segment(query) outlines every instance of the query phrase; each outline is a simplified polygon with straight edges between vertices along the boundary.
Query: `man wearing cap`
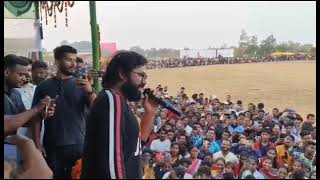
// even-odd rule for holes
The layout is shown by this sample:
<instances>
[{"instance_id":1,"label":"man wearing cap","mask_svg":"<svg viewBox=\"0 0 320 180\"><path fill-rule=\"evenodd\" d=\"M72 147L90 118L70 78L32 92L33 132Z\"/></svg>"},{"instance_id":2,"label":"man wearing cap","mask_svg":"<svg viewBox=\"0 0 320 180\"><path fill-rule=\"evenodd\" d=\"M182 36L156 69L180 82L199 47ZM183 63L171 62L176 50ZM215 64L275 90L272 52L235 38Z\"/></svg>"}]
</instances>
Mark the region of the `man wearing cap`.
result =
<instances>
[{"instance_id":1,"label":"man wearing cap","mask_svg":"<svg viewBox=\"0 0 320 180\"><path fill-rule=\"evenodd\" d=\"M282 118L280 116L279 120L281 121L281 119L284 119L288 120L288 121L293 123L296 117L296 114L294 110L292 109L290 109L286 108L282 113L288 112L287 113L287 115L286 116L282 116Z\"/></svg>"},{"instance_id":2,"label":"man wearing cap","mask_svg":"<svg viewBox=\"0 0 320 180\"><path fill-rule=\"evenodd\" d=\"M285 138L282 140L281 139L278 141L282 141L284 143L284 144L276 146L277 157L284 163L288 165L288 168L290 172L292 169L294 158L290 155L288 150L293 146L294 138L292 135L288 134L287 134Z\"/></svg>"}]
</instances>

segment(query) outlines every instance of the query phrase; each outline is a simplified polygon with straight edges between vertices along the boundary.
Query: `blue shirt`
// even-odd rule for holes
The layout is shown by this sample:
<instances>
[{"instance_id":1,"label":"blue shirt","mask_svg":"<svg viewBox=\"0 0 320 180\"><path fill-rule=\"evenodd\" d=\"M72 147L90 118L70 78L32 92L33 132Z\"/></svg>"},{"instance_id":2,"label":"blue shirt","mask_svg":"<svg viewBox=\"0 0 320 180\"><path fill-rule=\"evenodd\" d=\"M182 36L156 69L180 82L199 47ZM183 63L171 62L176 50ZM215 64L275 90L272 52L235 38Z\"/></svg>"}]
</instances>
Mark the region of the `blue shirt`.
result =
<instances>
[{"instance_id":1,"label":"blue shirt","mask_svg":"<svg viewBox=\"0 0 320 180\"><path fill-rule=\"evenodd\" d=\"M193 136L192 138L192 142L194 146L196 146L199 150L203 144L203 140L201 136Z\"/></svg>"},{"instance_id":2,"label":"blue shirt","mask_svg":"<svg viewBox=\"0 0 320 180\"><path fill-rule=\"evenodd\" d=\"M262 145L261 141L260 143L259 141L257 144L257 151L259 151L262 157L267 155L267 153L272 146L272 144L270 144L270 142L266 145Z\"/></svg>"},{"instance_id":3,"label":"blue shirt","mask_svg":"<svg viewBox=\"0 0 320 180\"><path fill-rule=\"evenodd\" d=\"M247 153L249 157L252 156L257 157L255 158L260 158L261 156L261 155L260 151L251 150L246 147L242 146L239 146L238 149L238 153L241 154L242 152L246 152L246 155Z\"/></svg>"},{"instance_id":4,"label":"blue shirt","mask_svg":"<svg viewBox=\"0 0 320 180\"><path fill-rule=\"evenodd\" d=\"M220 147L221 147L222 141L222 139L215 141L218 145Z\"/></svg>"},{"instance_id":5,"label":"blue shirt","mask_svg":"<svg viewBox=\"0 0 320 180\"><path fill-rule=\"evenodd\" d=\"M218 146L217 142L213 141L210 143L209 152L213 154L221 150L219 144Z\"/></svg>"},{"instance_id":6,"label":"blue shirt","mask_svg":"<svg viewBox=\"0 0 320 180\"><path fill-rule=\"evenodd\" d=\"M241 126L239 126L235 127L235 128L230 125L228 126L228 130L231 134L234 133L243 133L244 132L244 128Z\"/></svg>"}]
</instances>

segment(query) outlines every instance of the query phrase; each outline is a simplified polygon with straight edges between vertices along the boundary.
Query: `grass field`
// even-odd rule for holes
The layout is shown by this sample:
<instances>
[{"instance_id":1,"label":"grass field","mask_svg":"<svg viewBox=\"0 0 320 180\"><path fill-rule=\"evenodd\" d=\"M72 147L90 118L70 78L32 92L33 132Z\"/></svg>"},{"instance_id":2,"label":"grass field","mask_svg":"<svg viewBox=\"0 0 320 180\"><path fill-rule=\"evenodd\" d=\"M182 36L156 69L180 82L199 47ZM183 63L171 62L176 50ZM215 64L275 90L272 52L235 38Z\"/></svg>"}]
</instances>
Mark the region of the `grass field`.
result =
<instances>
[{"instance_id":1,"label":"grass field","mask_svg":"<svg viewBox=\"0 0 320 180\"><path fill-rule=\"evenodd\" d=\"M148 86L154 88L159 84L168 86L169 94L175 96L182 85L186 88L186 92L189 97L194 93L198 93L203 92L207 98L212 95L217 96L220 100L225 101L226 95L231 94L233 103L240 99L246 107L249 102L256 103L263 102L267 111L271 111L273 107L278 107L281 111L285 108L293 108L305 118L307 114L316 112L316 65L315 61L297 61L293 62L272 62L266 63L244 64L217 65L197 67L190 67L170 69L158 69L148 70Z\"/></svg>"}]
</instances>

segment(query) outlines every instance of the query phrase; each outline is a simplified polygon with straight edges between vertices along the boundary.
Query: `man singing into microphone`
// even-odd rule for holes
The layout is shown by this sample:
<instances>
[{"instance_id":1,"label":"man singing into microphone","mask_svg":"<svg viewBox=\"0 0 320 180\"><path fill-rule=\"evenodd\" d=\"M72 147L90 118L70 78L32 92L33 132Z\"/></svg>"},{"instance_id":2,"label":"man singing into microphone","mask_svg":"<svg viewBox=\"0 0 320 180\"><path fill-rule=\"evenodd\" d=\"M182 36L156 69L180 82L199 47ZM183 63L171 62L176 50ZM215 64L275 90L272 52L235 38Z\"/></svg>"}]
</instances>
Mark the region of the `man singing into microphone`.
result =
<instances>
[{"instance_id":1,"label":"man singing into microphone","mask_svg":"<svg viewBox=\"0 0 320 180\"><path fill-rule=\"evenodd\" d=\"M140 156L142 152L141 145L141 140L145 142L153 128L153 120L159 103L157 103L146 95L143 102L143 106L145 111L143 115L140 124L137 118L128 106L127 101L139 101L142 97L143 87L145 86L147 76L145 72L147 62L146 58L137 53L130 51L119 51L112 59L106 70L103 80L104 89L97 98L90 112L87 122L87 128L84 149L82 174L81 178L128 179L142 179L142 167L140 161Z\"/></svg>"}]
</instances>

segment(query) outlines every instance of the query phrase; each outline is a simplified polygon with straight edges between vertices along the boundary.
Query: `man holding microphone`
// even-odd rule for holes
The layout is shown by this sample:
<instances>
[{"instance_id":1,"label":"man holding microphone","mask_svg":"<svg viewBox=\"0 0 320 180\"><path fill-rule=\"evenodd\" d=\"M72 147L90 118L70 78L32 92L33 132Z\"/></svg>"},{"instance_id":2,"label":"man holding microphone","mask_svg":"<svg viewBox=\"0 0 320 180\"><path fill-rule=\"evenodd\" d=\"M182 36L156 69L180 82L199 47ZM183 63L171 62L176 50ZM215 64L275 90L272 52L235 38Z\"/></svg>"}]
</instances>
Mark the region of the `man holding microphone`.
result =
<instances>
[{"instance_id":1,"label":"man holding microphone","mask_svg":"<svg viewBox=\"0 0 320 180\"><path fill-rule=\"evenodd\" d=\"M132 179L142 179L142 167L140 157L142 152L141 141L146 141L150 133L153 129L153 121L159 104L152 98L145 95L143 102L143 106L145 111L140 121L129 108L128 101L139 101L142 97L143 89L146 83L147 75L145 72L147 62L146 58L139 54L131 51L119 51L112 59L106 70L103 80L104 90L100 93L92 107L87 122L83 161L82 178Z\"/></svg>"}]
</instances>

